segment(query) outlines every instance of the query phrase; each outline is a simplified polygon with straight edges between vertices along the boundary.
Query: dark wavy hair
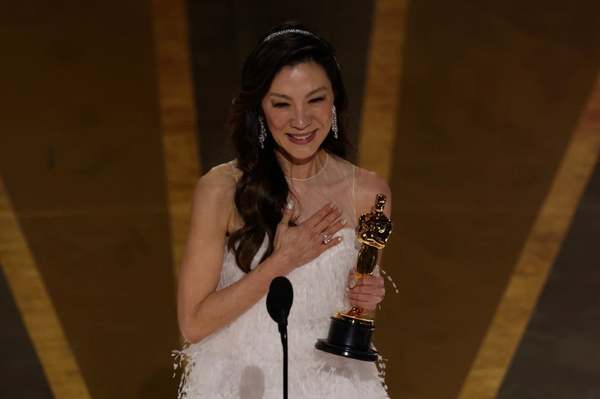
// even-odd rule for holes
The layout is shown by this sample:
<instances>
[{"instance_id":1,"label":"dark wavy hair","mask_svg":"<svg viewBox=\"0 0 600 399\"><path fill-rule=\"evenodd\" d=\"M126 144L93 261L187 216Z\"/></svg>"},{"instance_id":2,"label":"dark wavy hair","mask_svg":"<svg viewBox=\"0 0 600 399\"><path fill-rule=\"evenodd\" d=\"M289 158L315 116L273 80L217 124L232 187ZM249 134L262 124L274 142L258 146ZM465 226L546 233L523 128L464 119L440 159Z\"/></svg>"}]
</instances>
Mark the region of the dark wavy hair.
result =
<instances>
[{"instance_id":1,"label":"dark wavy hair","mask_svg":"<svg viewBox=\"0 0 600 399\"><path fill-rule=\"evenodd\" d=\"M251 271L251 263L267 234L270 241L261 261L272 254L275 235L289 191L288 185L275 153L277 144L269 133L262 149L259 144L259 114L264 117L261 105L262 100L267 93L276 74L283 67L311 61L323 67L331 83L334 95L334 101L338 118L338 139L334 139L330 132L320 147L328 152L346 159L348 144L345 133L345 115L347 108L347 97L334 49L330 43L315 34L310 35L292 32L281 34L265 40L270 34L288 29L308 30L303 25L291 22L276 26L263 37L245 61L242 69L240 94L233 101L229 122L231 128L234 147L237 154L237 165L242 174L236 185L235 198L235 206L244 223L242 227L231 234L228 241L228 248L234 252L237 263L241 270L247 273Z\"/></svg>"}]
</instances>

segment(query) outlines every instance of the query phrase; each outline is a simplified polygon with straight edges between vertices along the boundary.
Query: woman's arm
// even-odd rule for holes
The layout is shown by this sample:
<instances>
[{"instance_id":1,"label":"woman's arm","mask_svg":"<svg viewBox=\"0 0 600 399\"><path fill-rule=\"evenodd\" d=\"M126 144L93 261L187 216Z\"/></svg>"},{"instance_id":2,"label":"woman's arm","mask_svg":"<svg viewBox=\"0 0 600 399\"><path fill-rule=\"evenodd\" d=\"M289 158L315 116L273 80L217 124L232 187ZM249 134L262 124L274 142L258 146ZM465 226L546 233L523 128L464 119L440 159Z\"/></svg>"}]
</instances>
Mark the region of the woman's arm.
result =
<instances>
[{"instance_id":1,"label":"woman's arm","mask_svg":"<svg viewBox=\"0 0 600 399\"><path fill-rule=\"evenodd\" d=\"M273 253L237 282L221 290L216 290L220 278L228 219L234 208L235 181L225 168L221 167L213 169L199 180L194 193L190 231L179 276L178 299L178 320L181 333L187 342L197 342L223 326L233 321L253 305L266 294L273 278L285 274L315 258L328 249L340 243L340 239L333 239L326 244L322 244L322 232L326 231L333 234L344 226L340 220L341 212L337 208L327 205L299 225L292 227L287 225L294 209L285 209L275 235Z\"/></svg>"},{"instance_id":2,"label":"woman's arm","mask_svg":"<svg viewBox=\"0 0 600 399\"><path fill-rule=\"evenodd\" d=\"M267 292L271 281L280 270L275 265L278 261L277 256L271 256L259 265L250 273L229 287L216 291L221 271L228 219L233 209L233 198L235 190L235 181L225 167L221 166L213 169L198 180L194 193L189 234L178 279L178 318L180 330L185 340L189 342L197 342L238 317L261 298Z\"/></svg>"}]
</instances>

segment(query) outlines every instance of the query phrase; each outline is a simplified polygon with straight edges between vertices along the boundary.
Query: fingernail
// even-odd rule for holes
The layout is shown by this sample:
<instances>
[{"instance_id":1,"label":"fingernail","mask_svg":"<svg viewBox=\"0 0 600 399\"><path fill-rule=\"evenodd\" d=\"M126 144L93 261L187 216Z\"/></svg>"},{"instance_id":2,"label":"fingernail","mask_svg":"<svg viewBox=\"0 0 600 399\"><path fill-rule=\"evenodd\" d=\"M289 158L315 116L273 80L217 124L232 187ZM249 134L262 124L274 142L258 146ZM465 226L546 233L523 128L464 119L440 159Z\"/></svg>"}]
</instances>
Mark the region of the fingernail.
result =
<instances>
[{"instance_id":1,"label":"fingernail","mask_svg":"<svg viewBox=\"0 0 600 399\"><path fill-rule=\"evenodd\" d=\"M289 210L293 209L293 201L292 199L288 199L287 203L286 204L286 208Z\"/></svg>"},{"instance_id":2,"label":"fingernail","mask_svg":"<svg viewBox=\"0 0 600 399\"><path fill-rule=\"evenodd\" d=\"M344 225L348 222L347 221L344 217L341 221L341 224Z\"/></svg>"}]
</instances>

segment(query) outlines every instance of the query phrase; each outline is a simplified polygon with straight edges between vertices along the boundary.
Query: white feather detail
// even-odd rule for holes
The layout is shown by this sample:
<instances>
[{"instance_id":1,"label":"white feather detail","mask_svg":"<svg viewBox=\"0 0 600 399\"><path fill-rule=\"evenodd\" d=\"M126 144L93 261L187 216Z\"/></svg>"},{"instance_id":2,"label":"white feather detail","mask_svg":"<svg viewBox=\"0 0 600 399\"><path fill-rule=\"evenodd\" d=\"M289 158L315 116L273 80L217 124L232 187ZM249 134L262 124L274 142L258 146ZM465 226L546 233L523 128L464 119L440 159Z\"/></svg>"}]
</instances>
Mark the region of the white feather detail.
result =
<instances>
[{"instance_id":1,"label":"white feather detail","mask_svg":"<svg viewBox=\"0 0 600 399\"><path fill-rule=\"evenodd\" d=\"M331 316L349 306L345 291L348 273L355 265L357 253L355 246L355 237L353 228L344 228L340 232L344 240L312 261L296 269L288 275L294 289L294 301L288 322L289 372L289 393L290 397L307 398L381 399L389 398L383 377L385 366L381 357L378 371L377 364L344 358L319 351L314 348L316 340L327 336ZM198 343L185 345L182 349L173 353L176 369L183 368L179 388L178 399L217 398L273 399L282 397L282 351L277 327L267 314L264 296L260 301L233 322ZM219 289L227 286L243 277L243 272L237 267L232 253L225 251ZM263 245L254 258L254 267L266 248L266 237Z\"/></svg>"}]
</instances>

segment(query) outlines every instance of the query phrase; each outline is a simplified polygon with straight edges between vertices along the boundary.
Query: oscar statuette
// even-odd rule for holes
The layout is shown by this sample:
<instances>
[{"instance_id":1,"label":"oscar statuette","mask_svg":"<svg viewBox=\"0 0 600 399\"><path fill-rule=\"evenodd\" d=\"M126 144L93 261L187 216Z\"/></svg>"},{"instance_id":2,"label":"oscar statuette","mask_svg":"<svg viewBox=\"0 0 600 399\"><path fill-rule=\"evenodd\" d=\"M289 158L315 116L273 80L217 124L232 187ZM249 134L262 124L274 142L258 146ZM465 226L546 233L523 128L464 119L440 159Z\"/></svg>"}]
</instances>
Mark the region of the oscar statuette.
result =
<instances>
[{"instance_id":1,"label":"oscar statuette","mask_svg":"<svg viewBox=\"0 0 600 399\"><path fill-rule=\"evenodd\" d=\"M372 347L371 340L375 323L372 315L359 307L353 307L345 312L339 312L332 317L327 339L318 339L315 347L320 350L342 356L365 361L376 361L378 354ZM392 222L383 212L386 202L386 197L382 194L377 194L375 203L374 210L360 216L357 228L357 240L361 245L358 256L355 277L356 282L372 274L377 263L379 251L384 248L392 230Z\"/></svg>"}]
</instances>

